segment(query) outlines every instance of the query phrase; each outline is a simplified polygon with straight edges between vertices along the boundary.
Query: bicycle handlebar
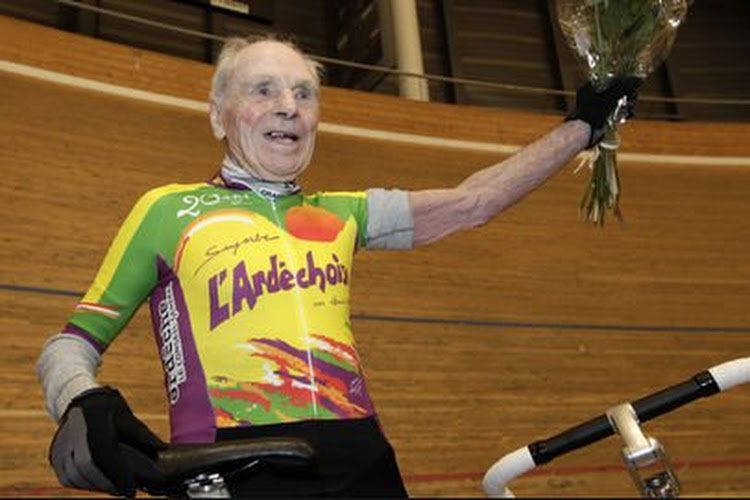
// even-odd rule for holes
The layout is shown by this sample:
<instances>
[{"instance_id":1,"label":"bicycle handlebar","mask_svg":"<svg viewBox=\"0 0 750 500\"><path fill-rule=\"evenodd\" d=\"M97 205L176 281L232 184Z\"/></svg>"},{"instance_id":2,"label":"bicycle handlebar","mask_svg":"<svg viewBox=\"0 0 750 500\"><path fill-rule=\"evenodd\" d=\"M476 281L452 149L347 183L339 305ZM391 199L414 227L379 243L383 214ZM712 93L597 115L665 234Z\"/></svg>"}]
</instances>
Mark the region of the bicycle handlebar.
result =
<instances>
[{"instance_id":1,"label":"bicycle handlebar","mask_svg":"<svg viewBox=\"0 0 750 500\"><path fill-rule=\"evenodd\" d=\"M545 440L540 440L505 455L488 469L483 480L483 488L488 497L514 497L513 492L506 487L513 479L559 456L588 445L612 435L616 432L608 416L604 414ZM674 410L697 399L710 396L750 381L750 356L726 362L702 372L683 382L666 388L631 403L639 421L644 422Z\"/></svg>"}]
</instances>

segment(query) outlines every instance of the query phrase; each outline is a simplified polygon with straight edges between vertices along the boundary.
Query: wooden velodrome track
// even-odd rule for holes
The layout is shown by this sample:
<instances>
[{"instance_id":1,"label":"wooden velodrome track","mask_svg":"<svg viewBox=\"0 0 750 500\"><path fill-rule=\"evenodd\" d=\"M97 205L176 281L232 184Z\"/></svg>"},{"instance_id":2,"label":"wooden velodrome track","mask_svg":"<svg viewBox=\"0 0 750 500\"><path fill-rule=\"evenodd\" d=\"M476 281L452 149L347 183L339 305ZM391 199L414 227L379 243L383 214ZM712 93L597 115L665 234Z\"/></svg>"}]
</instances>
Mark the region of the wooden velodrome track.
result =
<instances>
[{"instance_id":1,"label":"wooden velodrome track","mask_svg":"<svg viewBox=\"0 0 750 500\"><path fill-rule=\"evenodd\" d=\"M577 204L588 173L574 174L572 163L541 189L488 225L413 252L360 253L353 288L353 322L375 402L398 457L410 494L417 496L481 496L480 481L485 469L505 453L598 415L615 404L640 397L724 361L748 355L750 336L750 266L746 252L750 243L750 124L634 122L624 127L621 161L625 223L596 228L578 220ZM0 496L61 496L81 493L60 488L45 459L54 427L44 410L33 367L44 339L61 328L77 299L86 288L122 218L143 190L168 182L192 182L209 177L221 159L221 146L212 139L204 109L211 67L129 48L0 17L0 198L2 202L0 261ZM304 180L307 189L356 189L380 186L414 189L452 185L556 125L560 117L426 103L327 88L323 96L323 122L314 164ZM673 459L687 496L750 496L750 387L741 388L695 403L647 424L644 429L661 441ZM611 438L554 461L512 484L517 496L632 496L635 492L619 459L619 441ZM160 367L144 309L105 356L100 380L120 388L136 411L157 433L167 436Z\"/></svg>"}]
</instances>

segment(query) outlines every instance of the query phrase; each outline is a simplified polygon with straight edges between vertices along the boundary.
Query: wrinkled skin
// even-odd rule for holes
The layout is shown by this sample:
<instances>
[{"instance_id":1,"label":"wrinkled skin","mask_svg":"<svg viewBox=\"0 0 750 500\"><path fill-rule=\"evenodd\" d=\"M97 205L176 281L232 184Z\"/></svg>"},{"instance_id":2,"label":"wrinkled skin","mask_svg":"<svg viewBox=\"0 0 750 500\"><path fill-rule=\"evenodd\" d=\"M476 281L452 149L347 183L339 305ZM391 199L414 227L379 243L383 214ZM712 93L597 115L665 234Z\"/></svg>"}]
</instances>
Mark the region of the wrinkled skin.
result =
<instances>
[{"instance_id":1,"label":"wrinkled skin","mask_svg":"<svg viewBox=\"0 0 750 500\"><path fill-rule=\"evenodd\" d=\"M211 102L211 121L215 137L225 140L227 155L229 159L255 177L270 181L282 181L293 180L308 167L313 153L319 118L319 89L310 67L301 55L283 43L272 41L263 41L246 47L237 56L224 98L219 102Z\"/></svg>"}]
</instances>

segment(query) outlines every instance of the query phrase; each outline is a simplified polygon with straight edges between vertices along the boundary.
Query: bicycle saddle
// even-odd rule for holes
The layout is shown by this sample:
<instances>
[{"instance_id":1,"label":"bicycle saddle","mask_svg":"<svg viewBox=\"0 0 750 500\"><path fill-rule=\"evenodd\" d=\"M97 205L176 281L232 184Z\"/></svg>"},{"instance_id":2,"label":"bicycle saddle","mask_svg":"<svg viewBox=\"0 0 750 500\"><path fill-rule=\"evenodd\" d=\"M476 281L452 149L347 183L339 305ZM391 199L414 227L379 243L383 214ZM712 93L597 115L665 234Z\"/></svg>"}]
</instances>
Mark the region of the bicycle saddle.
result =
<instances>
[{"instance_id":1,"label":"bicycle saddle","mask_svg":"<svg viewBox=\"0 0 750 500\"><path fill-rule=\"evenodd\" d=\"M212 443L188 444L171 444L159 452L155 461L134 448L120 443L121 452L136 475L139 488L152 494L178 493L183 490L187 481L202 474L233 474L246 468L257 462L262 462L284 468L304 467L311 464L315 455L314 450L307 441L297 438L256 438Z\"/></svg>"}]
</instances>

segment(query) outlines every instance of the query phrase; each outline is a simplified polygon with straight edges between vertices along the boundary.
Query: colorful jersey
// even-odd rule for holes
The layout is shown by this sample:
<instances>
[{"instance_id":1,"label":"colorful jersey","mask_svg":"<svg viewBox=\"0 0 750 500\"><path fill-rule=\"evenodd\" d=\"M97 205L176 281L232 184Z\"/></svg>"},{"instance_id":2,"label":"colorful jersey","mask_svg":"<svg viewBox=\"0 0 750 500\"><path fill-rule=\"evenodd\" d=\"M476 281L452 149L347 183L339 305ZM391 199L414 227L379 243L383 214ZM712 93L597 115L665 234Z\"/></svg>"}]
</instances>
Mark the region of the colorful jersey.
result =
<instances>
[{"instance_id":1,"label":"colorful jersey","mask_svg":"<svg viewBox=\"0 0 750 500\"><path fill-rule=\"evenodd\" d=\"M349 287L353 255L357 247L366 245L367 197L365 193L322 193L309 196L294 194L271 201L249 190L238 190L209 184L168 185L148 192L139 200L120 229L89 291L78 305L65 332L87 337L103 351L124 327L143 301L150 296L153 328L163 364L170 407L172 442L213 442L217 428L278 423L315 419L351 419L374 415L350 328Z\"/></svg>"}]
</instances>

